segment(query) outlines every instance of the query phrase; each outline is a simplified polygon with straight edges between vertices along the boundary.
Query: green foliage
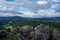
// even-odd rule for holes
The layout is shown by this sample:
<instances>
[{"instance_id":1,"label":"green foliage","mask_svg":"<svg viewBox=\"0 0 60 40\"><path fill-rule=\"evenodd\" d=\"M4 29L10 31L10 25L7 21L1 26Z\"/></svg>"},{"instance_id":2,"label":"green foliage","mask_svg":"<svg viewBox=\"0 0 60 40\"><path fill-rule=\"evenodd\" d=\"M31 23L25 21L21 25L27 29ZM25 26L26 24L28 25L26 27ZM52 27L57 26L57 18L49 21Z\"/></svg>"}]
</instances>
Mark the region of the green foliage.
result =
<instances>
[{"instance_id":1,"label":"green foliage","mask_svg":"<svg viewBox=\"0 0 60 40\"><path fill-rule=\"evenodd\" d=\"M36 20L33 20L29 21L21 21L17 22L15 21L11 21L1 22L2 24L0 25L1 27L0 28L0 29L4 27L6 27L7 30L10 26L10 28L11 30L13 26L14 27L20 26L21 27L25 25L32 25L30 26L36 27L37 25L42 24L49 25L52 29L57 28L59 29L60 27L60 22L58 22L52 21L52 22L49 20L44 20L46 21L38 20L40 21ZM4 26L5 25L2 26L1 26L3 23L6 25ZM7 24L5 24L5 23L6 23Z\"/></svg>"},{"instance_id":2,"label":"green foliage","mask_svg":"<svg viewBox=\"0 0 60 40\"><path fill-rule=\"evenodd\" d=\"M5 24L5 29L10 32L13 28L13 27L8 24L6 26Z\"/></svg>"}]
</instances>

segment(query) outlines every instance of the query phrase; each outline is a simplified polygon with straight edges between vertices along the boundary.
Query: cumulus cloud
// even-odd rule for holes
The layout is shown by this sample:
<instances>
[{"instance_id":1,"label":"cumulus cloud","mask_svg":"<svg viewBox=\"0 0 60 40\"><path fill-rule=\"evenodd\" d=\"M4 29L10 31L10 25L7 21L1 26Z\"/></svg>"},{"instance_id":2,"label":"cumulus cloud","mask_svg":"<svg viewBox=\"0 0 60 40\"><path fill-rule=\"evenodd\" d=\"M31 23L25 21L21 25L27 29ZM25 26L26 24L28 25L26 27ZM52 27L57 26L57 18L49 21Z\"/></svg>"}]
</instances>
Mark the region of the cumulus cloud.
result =
<instances>
[{"instance_id":1,"label":"cumulus cloud","mask_svg":"<svg viewBox=\"0 0 60 40\"><path fill-rule=\"evenodd\" d=\"M37 1L38 4L46 4L48 2L46 1Z\"/></svg>"},{"instance_id":2,"label":"cumulus cloud","mask_svg":"<svg viewBox=\"0 0 60 40\"><path fill-rule=\"evenodd\" d=\"M17 15L19 16L26 17L37 18L49 17L59 17L60 15L60 13L58 12L55 13L55 12L47 10L47 9L43 10L40 10L36 13L27 12L21 15Z\"/></svg>"},{"instance_id":3,"label":"cumulus cloud","mask_svg":"<svg viewBox=\"0 0 60 40\"><path fill-rule=\"evenodd\" d=\"M39 10L38 12L41 16L46 17L59 17L60 15L60 13L58 12L54 13L56 12L52 12L49 10Z\"/></svg>"},{"instance_id":4,"label":"cumulus cloud","mask_svg":"<svg viewBox=\"0 0 60 40\"><path fill-rule=\"evenodd\" d=\"M0 11L1 13L0 13L0 16L4 15L3 16L23 16L23 17L31 17L34 18L35 17L35 18L38 18L38 17L57 17L60 16L60 14L58 12L60 12L59 8L60 9L60 3L59 3L60 1L59 0L37 0L36 2L34 2L32 0L30 1L30 0L15 0L15 1L6 1L6 0L0 0ZM19 10L20 7L24 7L24 8L27 8L31 10L29 12L21 13L21 11ZM7 7L7 6L10 6L10 7ZM55 11L55 12L52 11ZM48 9L50 9L48 10ZM56 13L55 12L56 12Z\"/></svg>"},{"instance_id":5,"label":"cumulus cloud","mask_svg":"<svg viewBox=\"0 0 60 40\"><path fill-rule=\"evenodd\" d=\"M4 5L8 5L20 7L24 7L29 8L33 11L38 11L36 10L43 9L50 8L50 2L49 4L47 3L48 4L39 5L38 3L29 1L30 0L17 0L14 2L9 2L1 0L0 1L0 3L3 3ZM44 1L43 0L43 2L44 2Z\"/></svg>"}]
</instances>

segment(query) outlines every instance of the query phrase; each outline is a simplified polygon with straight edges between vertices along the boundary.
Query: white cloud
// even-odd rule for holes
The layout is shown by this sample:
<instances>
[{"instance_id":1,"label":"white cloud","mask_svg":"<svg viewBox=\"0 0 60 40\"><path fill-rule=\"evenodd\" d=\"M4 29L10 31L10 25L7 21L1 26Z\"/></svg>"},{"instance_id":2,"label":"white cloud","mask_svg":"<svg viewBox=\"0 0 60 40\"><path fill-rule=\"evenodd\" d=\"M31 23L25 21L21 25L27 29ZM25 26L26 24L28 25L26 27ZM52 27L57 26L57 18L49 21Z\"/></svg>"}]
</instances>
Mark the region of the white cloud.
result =
<instances>
[{"instance_id":1,"label":"white cloud","mask_svg":"<svg viewBox=\"0 0 60 40\"><path fill-rule=\"evenodd\" d=\"M28 12L21 15L17 15L19 16L28 17L35 18L46 17L59 17L60 15L60 13L50 12L50 11L46 9L47 10L39 10L38 13L34 13Z\"/></svg>"},{"instance_id":2,"label":"white cloud","mask_svg":"<svg viewBox=\"0 0 60 40\"><path fill-rule=\"evenodd\" d=\"M57 13L51 12L47 10L39 10L38 13L27 12L22 14L18 14L10 13L2 13L0 12L1 13L0 16L2 15L3 16L17 16L28 17L35 18L46 17L59 17L60 15L60 13Z\"/></svg>"},{"instance_id":3,"label":"white cloud","mask_svg":"<svg viewBox=\"0 0 60 40\"><path fill-rule=\"evenodd\" d=\"M16 2L7 2L6 0L5 1L4 0L0 0L0 2L1 4L0 4L0 11L1 13L0 13L0 16L23 16L23 17L32 17L33 18L33 17L55 17L56 16L57 17L57 16L60 16L60 14L59 13L55 13L48 10L49 8L51 8L51 4L45 0L43 1L40 1L40 0L36 2L33 2L28 0L15 0ZM19 9L21 7L29 8L31 11L28 12L25 12L26 13L20 14L20 12L17 12L17 9ZM52 5L52 8L54 8L56 6ZM11 6L10 8L7 8L7 6ZM57 0L55 0L57 2ZM54 1L54 0L53 0ZM59 1L59 0L58 1ZM5 12L5 13L4 13ZM37 13L36 12L37 12Z\"/></svg>"},{"instance_id":4,"label":"white cloud","mask_svg":"<svg viewBox=\"0 0 60 40\"><path fill-rule=\"evenodd\" d=\"M50 10L41 10L37 12L44 17L59 17L60 15L60 13L56 12L57 13L53 12L49 11Z\"/></svg>"},{"instance_id":5,"label":"white cloud","mask_svg":"<svg viewBox=\"0 0 60 40\"><path fill-rule=\"evenodd\" d=\"M46 1L37 1L37 2L39 5L49 3Z\"/></svg>"},{"instance_id":6,"label":"white cloud","mask_svg":"<svg viewBox=\"0 0 60 40\"><path fill-rule=\"evenodd\" d=\"M38 1L38 3L29 1L30 0L16 0L16 2L9 2L5 1L1 0L3 1L0 0L0 3L3 3L5 5L9 5L19 7L25 7L31 9L33 11L38 11L39 9L43 9L50 8L50 5L48 3L43 5L41 5L37 4L41 1ZM43 3L47 3L44 1L42 2L41 3L45 2Z\"/></svg>"},{"instance_id":7,"label":"white cloud","mask_svg":"<svg viewBox=\"0 0 60 40\"><path fill-rule=\"evenodd\" d=\"M40 14L35 13L37 14L34 13L28 12L21 15L17 15L19 16L26 17L36 18L40 17L39 18L42 16L39 17L38 15Z\"/></svg>"}]
</instances>

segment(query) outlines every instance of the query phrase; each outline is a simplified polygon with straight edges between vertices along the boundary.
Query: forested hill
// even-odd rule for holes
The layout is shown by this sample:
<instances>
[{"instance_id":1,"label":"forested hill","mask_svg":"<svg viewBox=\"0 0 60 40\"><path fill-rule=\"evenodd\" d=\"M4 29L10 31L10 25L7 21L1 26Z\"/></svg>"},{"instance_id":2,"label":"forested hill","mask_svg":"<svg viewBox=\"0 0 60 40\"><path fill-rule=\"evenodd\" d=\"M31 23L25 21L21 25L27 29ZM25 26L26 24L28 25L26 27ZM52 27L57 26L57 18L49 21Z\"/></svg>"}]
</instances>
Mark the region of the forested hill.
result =
<instances>
[{"instance_id":1,"label":"forested hill","mask_svg":"<svg viewBox=\"0 0 60 40\"><path fill-rule=\"evenodd\" d=\"M23 20L21 21L28 20L60 20L60 17L50 17L38 18L30 18L18 16L14 16L10 17L0 17L0 21L3 20L13 20L11 21L17 20L15 21L20 21Z\"/></svg>"}]
</instances>

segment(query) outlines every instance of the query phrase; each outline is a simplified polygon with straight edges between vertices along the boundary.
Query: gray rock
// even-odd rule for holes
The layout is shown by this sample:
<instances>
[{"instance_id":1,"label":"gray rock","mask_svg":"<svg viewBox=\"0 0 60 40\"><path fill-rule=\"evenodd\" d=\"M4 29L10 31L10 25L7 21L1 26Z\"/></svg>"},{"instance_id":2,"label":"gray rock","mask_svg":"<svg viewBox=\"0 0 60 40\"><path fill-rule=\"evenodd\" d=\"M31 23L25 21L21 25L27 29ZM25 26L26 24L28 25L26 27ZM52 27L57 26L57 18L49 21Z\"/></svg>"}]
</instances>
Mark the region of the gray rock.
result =
<instances>
[{"instance_id":1,"label":"gray rock","mask_svg":"<svg viewBox=\"0 0 60 40\"><path fill-rule=\"evenodd\" d=\"M50 29L46 26L42 24L41 24L35 28L35 40L48 40L50 36L49 33L50 35L50 30L49 32Z\"/></svg>"},{"instance_id":2,"label":"gray rock","mask_svg":"<svg viewBox=\"0 0 60 40\"><path fill-rule=\"evenodd\" d=\"M60 40L60 31L59 31L56 29L54 29L53 34L53 39L56 40Z\"/></svg>"},{"instance_id":3,"label":"gray rock","mask_svg":"<svg viewBox=\"0 0 60 40\"><path fill-rule=\"evenodd\" d=\"M18 40L26 40L23 35L19 34L17 34Z\"/></svg>"}]
</instances>

